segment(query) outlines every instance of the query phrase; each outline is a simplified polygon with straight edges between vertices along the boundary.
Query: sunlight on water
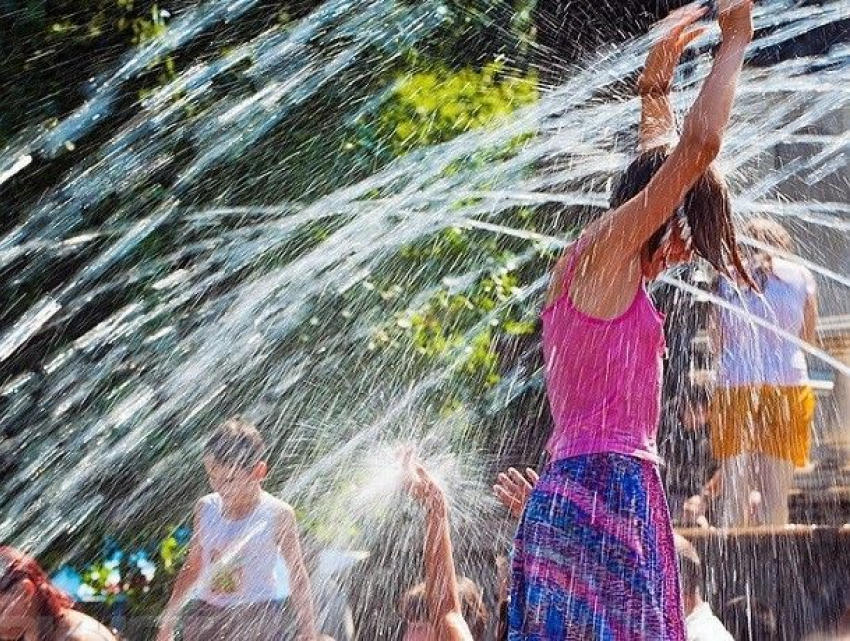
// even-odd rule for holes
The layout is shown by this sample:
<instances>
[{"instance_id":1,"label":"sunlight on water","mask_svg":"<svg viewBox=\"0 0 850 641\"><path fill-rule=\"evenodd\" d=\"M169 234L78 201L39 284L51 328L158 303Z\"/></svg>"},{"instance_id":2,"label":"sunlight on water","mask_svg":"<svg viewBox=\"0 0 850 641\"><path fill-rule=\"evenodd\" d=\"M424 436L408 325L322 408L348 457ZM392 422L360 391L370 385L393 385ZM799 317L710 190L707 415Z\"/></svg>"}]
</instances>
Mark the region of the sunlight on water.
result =
<instances>
[{"instance_id":1,"label":"sunlight on water","mask_svg":"<svg viewBox=\"0 0 850 641\"><path fill-rule=\"evenodd\" d=\"M639 103L614 89L614 83L640 68L647 37L600 55L533 105L486 129L471 131L449 142L412 152L362 179L294 202L281 202L259 176L245 175L237 185L216 178L221 165L252 150L295 111L366 60L385 65L409 43L426 37L439 23L438 3L365 2L331 1L285 32L270 29L211 62L198 63L148 97L100 148L81 160L0 239L0 267L13 271L17 286L37 283L57 260L79 259L82 264L7 324L0 338L0 364L9 363L46 328L62 326L118 292L133 290L136 298L68 344L48 345L2 389L2 427L14 426L12 446L22 463L4 483L0 537L36 551L50 546L52 537L83 525L105 502L102 485L131 460L145 469L121 505L109 505L111 522L133 521L158 513L165 499L179 496L196 470L202 434L222 416L237 411L270 427L276 461L292 471L281 492L329 521L364 523L377 514L392 522L399 513L400 470L393 459L397 441L427 442L428 460L445 481L457 513L475 518L496 508L486 491L491 454L467 450L432 401L462 368L468 344L456 346L441 363L409 385L402 374L414 351L386 354L368 347L378 329L393 313L415 308L441 286L464 292L489 265L475 251L429 276L427 259L401 274L387 267L403 248L451 228L472 231L474 238L525 244L510 266L517 270L564 243L573 226L533 217L525 228L510 217L516 208L554 206L587 212L606 205L612 175L623 167L633 148ZM817 273L825 294L847 310L850 210L833 186L816 192L824 197L798 198L792 184L846 186L847 111L850 100L850 47L837 46L826 55L745 69L721 163L732 185L737 216L775 215L793 232L813 229L830 242L819 246L801 235L799 256L786 256ZM98 116L112 110L116 89L146 68L151 60L190 41L224 14L236 21L254 2L205 2L99 82L88 102L50 131L28 132L0 154L0 181L25 180L34 156L50 157L97 125ZM846 17L846 2L801 6L767 1L757 8L757 25L774 27L753 43L753 54ZM168 189L131 202L110 197L142 188L159 169L171 166L175 148L184 142L191 148ZM680 112L690 104L710 67L706 50L682 67L675 102ZM254 90L247 97L213 94L213 81L248 58ZM136 265L136 250L162 228L179 241L153 260ZM541 303L545 272L502 302L534 311ZM400 284L417 283L418 290L395 301L390 286L379 296L374 282L386 272ZM392 87L383 87L370 102L350 105L349 119L370 118ZM803 344L809 355L847 377L850 367L816 345ZM337 545L364 545L387 533L379 523L360 541L343 527ZM115 209L92 228L85 213L103 205ZM670 275L665 279L690 295L709 295ZM194 118L185 118L184 109L202 101L210 104ZM770 158L777 146L792 150L778 167ZM286 454L312 447L310 460L291 461ZM318 221L330 231L317 241L308 235ZM495 309L475 327L486 327L501 310ZM411 545L407 534L399 537L399 548Z\"/></svg>"}]
</instances>

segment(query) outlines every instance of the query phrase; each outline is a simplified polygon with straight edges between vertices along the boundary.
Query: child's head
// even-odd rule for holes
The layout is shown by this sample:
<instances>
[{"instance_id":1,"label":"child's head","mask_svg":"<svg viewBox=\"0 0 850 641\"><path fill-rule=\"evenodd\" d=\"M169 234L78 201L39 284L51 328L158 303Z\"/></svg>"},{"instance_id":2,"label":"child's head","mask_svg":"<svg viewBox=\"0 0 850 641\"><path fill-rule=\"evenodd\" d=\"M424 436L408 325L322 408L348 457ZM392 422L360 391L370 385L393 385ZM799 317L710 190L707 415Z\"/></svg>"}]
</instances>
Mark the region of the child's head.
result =
<instances>
[{"instance_id":1,"label":"child's head","mask_svg":"<svg viewBox=\"0 0 850 641\"><path fill-rule=\"evenodd\" d=\"M226 498L232 498L255 483L259 484L265 477L267 469L264 459L266 448L265 441L254 425L237 416L229 419L217 428L209 437L204 448L204 463L212 489Z\"/></svg>"},{"instance_id":2,"label":"child's head","mask_svg":"<svg viewBox=\"0 0 850 641\"><path fill-rule=\"evenodd\" d=\"M778 222L769 218L761 217L756 217L747 220L743 225L742 233L757 242L785 253L792 253L796 248L792 237L788 231ZM772 257L774 252L760 248L747 246L744 250L745 259L750 272L755 272L757 276L761 276L763 272L772 272Z\"/></svg>"},{"instance_id":3,"label":"child's head","mask_svg":"<svg viewBox=\"0 0 850 641\"><path fill-rule=\"evenodd\" d=\"M646 260L652 263L661 262L666 266L690 261L694 253L707 261L721 273L727 274L730 262L737 271L747 278L738 250L732 218L731 199L724 178L715 167L711 166L700 178L687 194L679 210L647 240L642 253ZM612 209L620 206L642 191L671 153L667 147L660 146L640 154L627 168L619 178L613 190L610 205Z\"/></svg>"},{"instance_id":4,"label":"child's head","mask_svg":"<svg viewBox=\"0 0 850 641\"><path fill-rule=\"evenodd\" d=\"M425 597L425 583L420 583L406 592L400 601L400 613L406 624L405 641L416 641L434 638L429 627L429 619ZM458 577L458 589L461 605L461 612L474 640L484 639L489 615L483 599L482 591L476 583L467 577Z\"/></svg>"},{"instance_id":5,"label":"child's head","mask_svg":"<svg viewBox=\"0 0 850 641\"><path fill-rule=\"evenodd\" d=\"M742 230L744 234L761 243L789 253L794 251L794 242L790 233L778 222L770 218L762 217L755 217L747 220L744 224Z\"/></svg>"},{"instance_id":6,"label":"child's head","mask_svg":"<svg viewBox=\"0 0 850 641\"><path fill-rule=\"evenodd\" d=\"M736 641L745 641L778 638L779 630L774 612L768 605L747 596L740 596L730 600L721 607L718 616Z\"/></svg>"},{"instance_id":7,"label":"child's head","mask_svg":"<svg viewBox=\"0 0 850 641\"><path fill-rule=\"evenodd\" d=\"M44 571L33 558L11 547L0 546L0 638L4 639L21 637L24 630L33 620L38 620L41 624L59 619L65 610L73 606L72 599L53 585Z\"/></svg>"}]
</instances>

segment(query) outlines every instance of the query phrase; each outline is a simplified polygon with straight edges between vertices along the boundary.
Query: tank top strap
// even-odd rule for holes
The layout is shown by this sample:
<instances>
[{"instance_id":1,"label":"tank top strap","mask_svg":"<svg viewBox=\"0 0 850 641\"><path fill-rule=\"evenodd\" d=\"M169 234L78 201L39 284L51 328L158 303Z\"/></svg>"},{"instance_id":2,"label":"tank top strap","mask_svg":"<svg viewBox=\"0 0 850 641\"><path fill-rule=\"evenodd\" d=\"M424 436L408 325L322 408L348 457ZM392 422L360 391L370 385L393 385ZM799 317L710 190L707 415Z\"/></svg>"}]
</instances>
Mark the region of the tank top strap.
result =
<instances>
[{"instance_id":1,"label":"tank top strap","mask_svg":"<svg viewBox=\"0 0 850 641\"><path fill-rule=\"evenodd\" d=\"M565 269L563 273L560 277L560 290L557 296L545 305L541 313L544 315L565 300L568 305L572 305L569 293L577 263L579 257L588 244L588 238L580 235L573 245L566 259ZM553 271L553 277L557 278L555 271Z\"/></svg>"},{"instance_id":2,"label":"tank top strap","mask_svg":"<svg viewBox=\"0 0 850 641\"><path fill-rule=\"evenodd\" d=\"M268 520L273 521L276 514L276 500L272 495L264 491L260 495L260 499L255 509L254 514Z\"/></svg>"},{"instance_id":3,"label":"tank top strap","mask_svg":"<svg viewBox=\"0 0 850 641\"><path fill-rule=\"evenodd\" d=\"M202 537L206 536L215 531L216 525L220 520L221 515L221 511L217 504L215 494L209 494L199 499L199 524L200 530L198 534Z\"/></svg>"}]
</instances>

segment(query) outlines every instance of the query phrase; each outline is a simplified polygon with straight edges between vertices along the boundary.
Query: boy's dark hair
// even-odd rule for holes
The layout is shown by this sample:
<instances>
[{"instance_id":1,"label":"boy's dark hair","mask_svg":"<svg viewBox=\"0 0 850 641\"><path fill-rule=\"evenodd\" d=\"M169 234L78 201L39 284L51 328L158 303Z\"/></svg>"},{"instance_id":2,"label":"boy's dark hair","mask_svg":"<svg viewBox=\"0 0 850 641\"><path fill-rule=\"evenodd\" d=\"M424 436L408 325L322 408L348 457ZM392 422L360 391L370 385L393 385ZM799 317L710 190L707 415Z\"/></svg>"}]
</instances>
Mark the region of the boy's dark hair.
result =
<instances>
[{"instance_id":1,"label":"boy's dark hair","mask_svg":"<svg viewBox=\"0 0 850 641\"><path fill-rule=\"evenodd\" d=\"M204 448L204 456L210 456L219 464L231 467L238 467L244 469L252 469L263 460L266 452L266 445L262 436L254 425L239 416L234 416L223 423L209 436Z\"/></svg>"},{"instance_id":2,"label":"boy's dark hair","mask_svg":"<svg viewBox=\"0 0 850 641\"><path fill-rule=\"evenodd\" d=\"M485 638L489 614L483 599L482 591L476 583L467 577L458 577L458 589L461 605L462 615L472 634L473 639L479 641ZM409 590L401 598L399 612L402 619L408 622L424 621L429 619L425 597L425 585L423 581Z\"/></svg>"},{"instance_id":3,"label":"boy's dark hair","mask_svg":"<svg viewBox=\"0 0 850 641\"><path fill-rule=\"evenodd\" d=\"M702 589L704 578L702 563L698 554L694 546L685 538L677 534L675 537L675 547L679 568L681 588L683 595L690 596L694 596L698 593L702 594Z\"/></svg>"},{"instance_id":4,"label":"boy's dark hair","mask_svg":"<svg viewBox=\"0 0 850 641\"><path fill-rule=\"evenodd\" d=\"M777 639L779 631L775 614L769 606L755 599L744 596L739 596L725 603L719 611L718 616L731 635L738 641L759 641L763 639Z\"/></svg>"}]
</instances>

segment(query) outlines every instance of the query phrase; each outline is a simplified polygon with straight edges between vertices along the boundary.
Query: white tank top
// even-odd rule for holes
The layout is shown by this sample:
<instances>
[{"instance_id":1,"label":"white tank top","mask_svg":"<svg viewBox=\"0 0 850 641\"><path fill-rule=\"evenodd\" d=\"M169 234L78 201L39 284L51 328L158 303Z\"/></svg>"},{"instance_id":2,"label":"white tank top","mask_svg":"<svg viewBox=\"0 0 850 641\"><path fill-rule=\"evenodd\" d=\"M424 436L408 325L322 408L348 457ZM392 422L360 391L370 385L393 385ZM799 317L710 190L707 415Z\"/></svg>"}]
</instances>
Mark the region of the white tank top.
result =
<instances>
[{"instance_id":1,"label":"white tank top","mask_svg":"<svg viewBox=\"0 0 850 641\"><path fill-rule=\"evenodd\" d=\"M726 309L720 309L720 324L723 335L723 350L719 362L718 383L720 387L760 385L793 386L807 384L808 376L805 355L799 347L789 340ZM815 281L809 269L779 258L774 258L771 272L766 281L762 296L745 287L737 289L727 281L721 281L719 294L734 305L794 336L799 336L803 325L806 297L815 293Z\"/></svg>"},{"instance_id":2,"label":"white tank top","mask_svg":"<svg viewBox=\"0 0 850 641\"><path fill-rule=\"evenodd\" d=\"M202 548L203 565L199 585L199 599L218 607L283 599L288 591L288 578L285 565L281 561L275 534L278 526L276 500L266 492L261 492L260 499L254 510L242 519L232 520L224 516L221 497L218 493L206 495L200 499L199 537Z\"/></svg>"}]
</instances>

